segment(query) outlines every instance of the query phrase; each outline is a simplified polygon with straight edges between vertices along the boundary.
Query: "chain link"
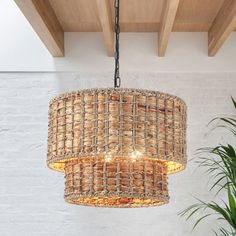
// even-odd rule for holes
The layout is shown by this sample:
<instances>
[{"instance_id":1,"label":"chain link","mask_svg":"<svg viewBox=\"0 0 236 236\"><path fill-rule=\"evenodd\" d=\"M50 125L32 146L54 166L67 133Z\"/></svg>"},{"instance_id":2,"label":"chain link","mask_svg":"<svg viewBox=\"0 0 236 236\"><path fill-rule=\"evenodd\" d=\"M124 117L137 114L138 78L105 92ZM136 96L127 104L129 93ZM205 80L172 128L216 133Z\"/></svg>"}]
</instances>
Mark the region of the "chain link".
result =
<instances>
[{"instance_id":1,"label":"chain link","mask_svg":"<svg viewBox=\"0 0 236 236\"><path fill-rule=\"evenodd\" d=\"M115 60L115 65L114 82L114 86L115 88L119 88L121 84L121 81L119 71L119 37L120 31L119 18L120 2L119 0L115 0L114 4L115 12L115 56L114 54Z\"/></svg>"}]
</instances>

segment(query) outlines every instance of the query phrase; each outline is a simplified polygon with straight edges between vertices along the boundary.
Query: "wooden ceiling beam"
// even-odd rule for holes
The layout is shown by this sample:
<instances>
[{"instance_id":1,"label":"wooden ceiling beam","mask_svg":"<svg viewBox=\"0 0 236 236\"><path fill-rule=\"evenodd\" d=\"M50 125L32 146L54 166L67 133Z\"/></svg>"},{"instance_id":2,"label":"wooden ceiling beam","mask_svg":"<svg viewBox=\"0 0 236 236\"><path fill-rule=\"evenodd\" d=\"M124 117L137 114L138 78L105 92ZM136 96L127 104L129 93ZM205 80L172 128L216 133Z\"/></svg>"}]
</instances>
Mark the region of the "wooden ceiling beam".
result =
<instances>
[{"instance_id":1,"label":"wooden ceiling beam","mask_svg":"<svg viewBox=\"0 0 236 236\"><path fill-rule=\"evenodd\" d=\"M208 35L208 55L211 56L215 56L218 51L222 46L231 33L234 29L236 25L236 0L226 0L223 4L221 8L213 22L209 30Z\"/></svg>"},{"instance_id":2,"label":"wooden ceiling beam","mask_svg":"<svg viewBox=\"0 0 236 236\"><path fill-rule=\"evenodd\" d=\"M108 56L114 56L114 35L112 19L111 9L110 5L109 0L97 0L97 6L99 14L100 22L102 27L103 35Z\"/></svg>"},{"instance_id":3,"label":"wooden ceiling beam","mask_svg":"<svg viewBox=\"0 0 236 236\"><path fill-rule=\"evenodd\" d=\"M53 56L58 57L64 56L64 32L48 0L15 0L16 3L29 22L32 26L35 31Z\"/></svg>"},{"instance_id":4,"label":"wooden ceiling beam","mask_svg":"<svg viewBox=\"0 0 236 236\"><path fill-rule=\"evenodd\" d=\"M166 0L164 2L160 23L160 29L158 35L158 55L162 57L166 55L165 54L169 39L173 26L175 18L179 3L179 0Z\"/></svg>"}]
</instances>

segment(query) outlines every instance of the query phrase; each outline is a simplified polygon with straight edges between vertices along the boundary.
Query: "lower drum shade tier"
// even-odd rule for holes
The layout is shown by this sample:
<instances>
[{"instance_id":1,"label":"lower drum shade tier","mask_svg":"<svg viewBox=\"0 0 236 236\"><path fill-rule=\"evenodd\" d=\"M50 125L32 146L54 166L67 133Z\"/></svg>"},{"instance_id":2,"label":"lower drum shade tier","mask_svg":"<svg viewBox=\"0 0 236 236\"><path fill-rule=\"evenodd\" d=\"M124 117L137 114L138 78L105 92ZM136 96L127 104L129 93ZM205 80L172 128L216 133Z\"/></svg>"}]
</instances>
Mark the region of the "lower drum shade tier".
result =
<instances>
[{"instance_id":1,"label":"lower drum shade tier","mask_svg":"<svg viewBox=\"0 0 236 236\"><path fill-rule=\"evenodd\" d=\"M109 207L118 208L124 208L156 206L168 203L167 174L167 169L166 165L160 162L146 159L116 158L118 159L88 158L82 158L65 163L65 200L70 203L87 206Z\"/></svg>"}]
</instances>

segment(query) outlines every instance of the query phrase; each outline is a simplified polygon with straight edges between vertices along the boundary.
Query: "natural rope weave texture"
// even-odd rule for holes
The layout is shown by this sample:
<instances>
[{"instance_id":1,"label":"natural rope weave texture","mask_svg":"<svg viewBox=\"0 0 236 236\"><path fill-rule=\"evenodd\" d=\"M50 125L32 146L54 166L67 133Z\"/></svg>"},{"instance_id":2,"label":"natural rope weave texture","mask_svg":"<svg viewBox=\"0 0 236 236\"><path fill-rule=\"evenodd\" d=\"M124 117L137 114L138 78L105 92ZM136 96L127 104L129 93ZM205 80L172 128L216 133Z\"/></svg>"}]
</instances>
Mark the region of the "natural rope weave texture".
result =
<instances>
[{"instance_id":1,"label":"natural rope weave texture","mask_svg":"<svg viewBox=\"0 0 236 236\"><path fill-rule=\"evenodd\" d=\"M141 207L162 205L168 202L167 178L165 165L156 161L147 159L133 159L129 158L118 158L107 161L106 159L96 158L82 158L66 163L65 168L65 177L66 181L65 196L66 201L76 204L88 206L113 207Z\"/></svg>"},{"instance_id":2,"label":"natural rope weave texture","mask_svg":"<svg viewBox=\"0 0 236 236\"><path fill-rule=\"evenodd\" d=\"M60 171L64 171L65 165L68 161L86 157L103 158L109 156L113 158L132 157L137 152L140 158L146 158L161 161L167 165L167 173L171 173L179 171L185 168L186 162L186 104L179 98L158 92L135 89L92 89L69 93L60 96L52 100L50 104L49 115L48 158L48 166L53 169Z\"/></svg>"}]
</instances>

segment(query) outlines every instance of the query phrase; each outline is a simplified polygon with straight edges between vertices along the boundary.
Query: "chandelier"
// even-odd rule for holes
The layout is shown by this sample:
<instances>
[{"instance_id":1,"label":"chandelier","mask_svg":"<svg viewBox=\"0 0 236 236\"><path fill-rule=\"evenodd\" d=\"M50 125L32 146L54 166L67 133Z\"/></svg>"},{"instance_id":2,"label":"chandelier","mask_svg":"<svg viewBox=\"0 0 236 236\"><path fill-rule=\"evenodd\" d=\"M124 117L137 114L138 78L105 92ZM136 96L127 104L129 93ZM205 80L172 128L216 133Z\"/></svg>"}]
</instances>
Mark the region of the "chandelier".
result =
<instances>
[{"instance_id":1,"label":"chandelier","mask_svg":"<svg viewBox=\"0 0 236 236\"><path fill-rule=\"evenodd\" d=\"M51 100L49 107L48 157L47 162L49 168L65 173L65 200L70 203L88 206L115 207L139 207L156 206L168 203L169 198L167 184L167 175L178 172L184 169L186 165L186 106L183 100L175 96L155 91L120 88L119 65L119 0L115 0L115 31L116 35L114 88L98 89L89 89L63 94Z\"/></svg>"}]
</instances>

